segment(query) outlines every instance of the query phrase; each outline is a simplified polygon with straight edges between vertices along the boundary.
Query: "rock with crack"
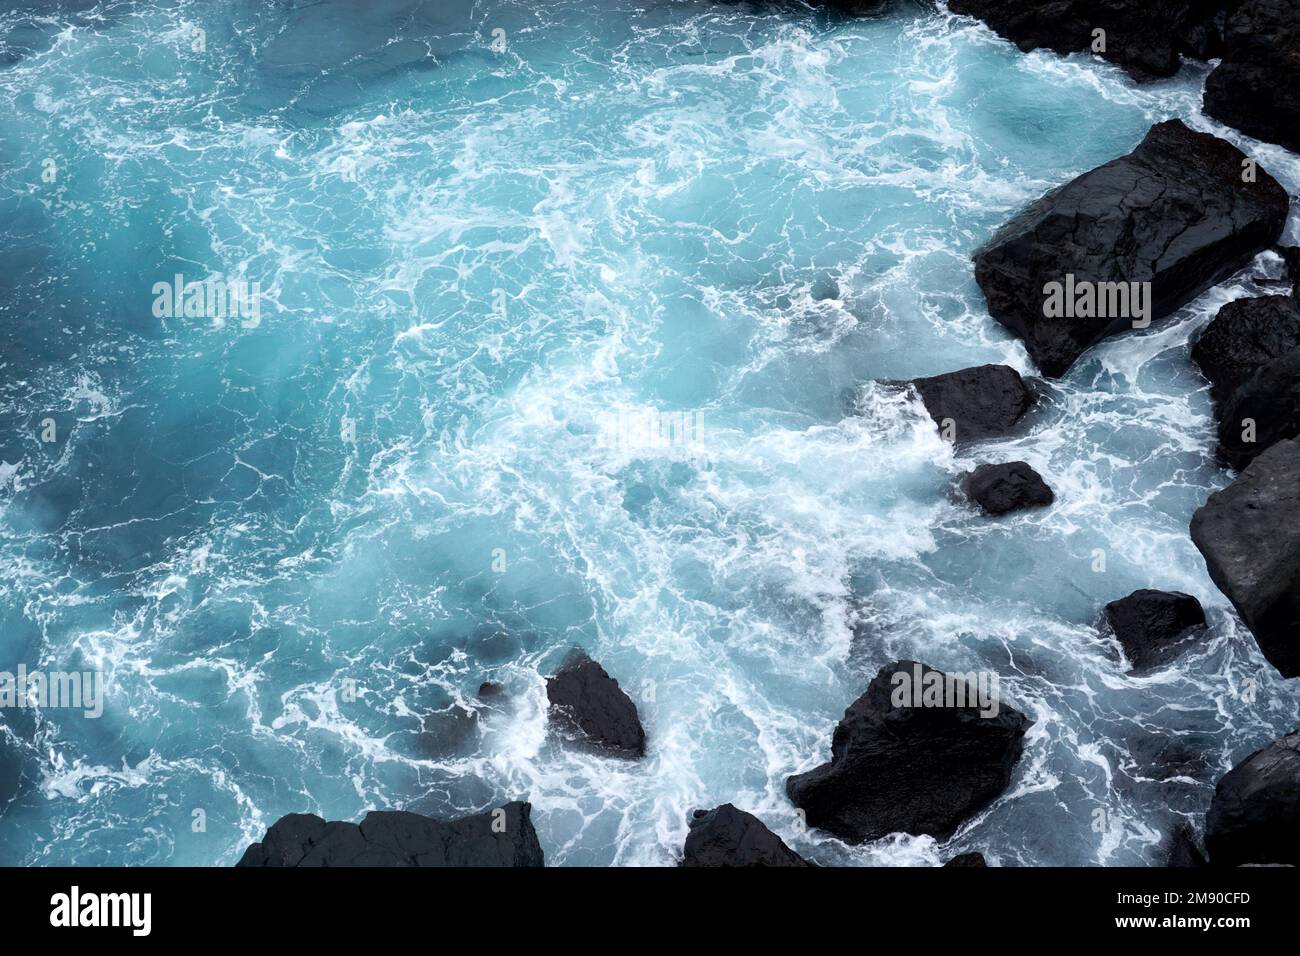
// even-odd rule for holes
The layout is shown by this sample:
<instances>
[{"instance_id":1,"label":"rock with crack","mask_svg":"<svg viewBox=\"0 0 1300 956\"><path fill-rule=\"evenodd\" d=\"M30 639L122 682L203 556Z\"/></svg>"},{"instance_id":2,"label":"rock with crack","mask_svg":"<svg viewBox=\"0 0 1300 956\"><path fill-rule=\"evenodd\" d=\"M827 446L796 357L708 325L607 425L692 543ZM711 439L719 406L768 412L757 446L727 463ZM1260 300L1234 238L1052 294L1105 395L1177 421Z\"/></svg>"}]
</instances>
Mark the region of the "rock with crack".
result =
<instances>
[{"instance_id":1,"label":"rock with crack","mask_svg":"<svg viewBox=\"0 0 1300 956\"><path fill-rule=\"evenodd\" d=\"M1222 62L1206 80L1203 106L1207 114L1256 138L1280 144L1294 151L1300 149L1300 5L1293 0L1241 0L1226 20Z\"/></svg>"},{"instance_id":2,"label":"rock with crack","mask_svg":"<svg viewBox=\"0 0 1300 956\"><path fill-rule=\"evenodd\" d=\"M645 754L645 733L634 703L602 666L580 651L575 651L556 674L547 680L547 694L550 706L550 719L555 726L593 751L606 755L628 759L639 759Z\"/></svg>"},{"instance_id":3,"label":"rock with crack","mask_svg":"<svg viewBox=\"0 0 1300 956\"><path fill-rule=\"evenodd\" d=\"M1259 455L1279 441L1296 437L1300 432L1300 349L1295 349L1264 366L1238 389L1219 411L1218 458L1226 466L1239 470L1244 468Z\"/></svg>"},{"instance_id":4,"label":"rock with crack","mask_svg":"<svg viewBox=\"0 0 1300 956\"><path fill-rule=\"evenodd\" d=\"M1263 655L1286 677L1300 676L1300 441L1292 440L1279 442L1259 456L1230 486L1212 496L1193 516L1190 535L1205 559L1212 580L1230 600L1254 635Z\"/></svg>"},{"instance_id":5,"label":"rock with crack","mask_svg":"<svg viewBox=\"0 0 1300 956\"><path fill-rule=\"evenodd\" d=\"M1021 510L1051 505L1055 499L1053 493L1036 471L1024 461L982 465L962 477L960 490L987 515L998 516Z\"/></svg>"},{"instance_id":6,"label":"rock with crack","mask_svg":"<svg viewBox=\"0 0 1300 956\"><path fill-rule=\"evenodd\" d=\"M910 383L916 390L930 415L944 436L958 444L1002 436L1011 431L1034 405L1037 395L1015 370L1005 365L984 365L934 376L914 379Z\"/></svg>"},{"instance_id":7,"label":"rock with crack","mask_svg":"<svg viewBox=\"0 0 1300 956\"><path fill-rule=\"evenodd\" d=\"M712 810L696 810L691 820L684 847L683 866L694 867L806 867L812 865L788 848L785 843L756 817L727 803Z\"/></svg>"},{"instance_id":8,"label":"rock with crack","mask_svg":"<svg viewBox=\"0 0 1300 956\"><path fill-rule=\"evenodd\" d=\"M1246 758L1219 781L1206 820L1206 848L1213 866L1234 866L1252 864L1275 864L1300 866L1300 730L1275 741Z\"/></svg>"},{"instance_id":9,"label":"rock with crack","mask_svg":"<svg viewBox=\"0 0 1300 956\"><path fill-rule=\"evenodd\" d=\"M1223 306L1194 344L1191 354L1193 360L1210 382L1212 397L1221 403L1229 399L1264 367L1300 347L1300 308L1290 296L1273 295L1235 300Z\"/></svg>"},{"instance_id":10,"label":"rock with crack","mask_svg":"<svg viewBox=\"0 0 1300 956\"><path fill-rule=\"evenodd\" d=\"M1201 604L1195 597L1183 593L1143 589L1105 605L1104 617L1111 631L1122 647L1126 658L1136 673L1166 665L1187 647L1195 629L1205 626L1206 620Z\"/></svg>"},{"instance_id":11,"label":"rock with crack","mask_svg":"<svg viewBox=\"0 0 1300 956\"><path fill-rule=\"evenodd\" d=\"M345 867L368 866L462 867L543 867L543 854L530 818L531 805L514 801L502 807L446 822L404 811L370 811L360 823L328 822L312 814L287 814L270 827L262 841L251 844L236 865L242 867Z\"/></svg>"},{"instance_id":12,"label":"rock with crack","mask_svg":"<svg viewBox=\"0 0 1300 956\"><path fill-rule=\"evenodd\" d=\"M1022 339L1035 363L1048 376L1062 376L1089 347L1139 321L1163 318L1251 262L1255 255L1278 242L1290 208L1286 191L1261 168L1253 182L1243 182L1243 153L1229 143L1173 120L1154 126L1134 152L1083 175L1037 200L1007 223L974 255L976 279L987 299L990 314ZM1046 306L1050 290L1068 285L1080 290L1078 304L1059 314ZM1145 299L1143 316L1137 316L1137 299Z\"/></svg>"},{"instance_id":13,"label":"rock with crack","mask_svg":"<svg viewBox=\"0 0 1300 956\"><path fill-rule=\"evenodd\" d=\"M1116 63L1140 80L1171 76L1181 68L1180 53L1202 58L1218 55L1221 39L1214 18L1219 0L948 0L951 12L976 17L1027 52L1041 47L1063 54L1088 50Z\"/></svg>"},{"instance_id":14,"label":"rock with crack","mask_svg":"<svg viewBox=\"0 0 1300 956\"><path fill-rule=\"evenodd\" d=\"M806 822L855 845L898 832L947 839L961 823L990 804L1008 787L1014 766L1022 754L1024 734L1033 721L997 700L991 707L977 701L977 690L960 675L948 675L916 662L900 661L882 668L861 697L849 706L833 734L830 762L787 779L787 793L794 804L805 811ZM913 684L925 685L919 697Z\"/></svg>"}]
</instances>

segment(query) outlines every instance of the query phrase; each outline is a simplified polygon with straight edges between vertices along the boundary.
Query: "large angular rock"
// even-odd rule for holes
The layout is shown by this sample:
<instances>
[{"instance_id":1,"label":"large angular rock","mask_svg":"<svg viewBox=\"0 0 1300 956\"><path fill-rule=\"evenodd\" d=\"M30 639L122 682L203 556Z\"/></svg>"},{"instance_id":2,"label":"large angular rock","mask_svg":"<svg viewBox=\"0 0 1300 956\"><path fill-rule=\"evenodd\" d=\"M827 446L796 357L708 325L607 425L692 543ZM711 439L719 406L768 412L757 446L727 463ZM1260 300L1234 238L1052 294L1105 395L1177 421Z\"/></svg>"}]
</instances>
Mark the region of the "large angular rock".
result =
<instances>
[{"instance_id":1,"label":"large angular rock","mask_svg":"<svg viewBox=\"0 0 1300 956\"><path fill-rule=\"evenodd\" d=\"M1300 150L1300 5L1293 0L1242 0L1228 18L1225 31L1225 50L1221 63L1207 79L1203 106L1207 114L1256 138L1281 144L1292 150Z\"/></svg>"},{"instance_id":2,"label":"large angular rock","mask_svg":"<svg viewBox=\"0 0 1300 956\"><path fill-rule=\"evenodd\" d=\"M370 811L360 824L327 821L310 814L288 814L271 826L262 841L251 844L237 865L241 867L314 867L393 866L441 867L543 867L543 853L530 819L531 805L514 801L498 809L446 822L403 811Z\"/></svg>"},{"instance_id":3,"label":"large angular rock","mask_svg":"<svg viewBox=\"0 0 1300 956\"><path fill-rule=\"evenodd\" d=\"M1211 383L1213 396L1218 403L1228 399L1266 365L1300 347L1300 307L1291 297L1275 295L1236 300L1224 306L1196 341L1191 354L1193 360Z\"/></svg>"},{"instance_id":4,"label":"large angular rock","mask_svg":"<svg viewBox=\"0 0 1300 956\"><path fill-rule=\"evenodd\" d=\"M794 804L805 811L806 822L853 844L873 840L897 831L946 839L962 822L989 804L1008 787L1013 769L1022 752L1024 733L1033 721L1003 703L992 709L969 705L975 690L970 687L965 706L946 696L946 706L915 706L916 698L908 696L908 682L944 681L947 675L916 662L900 661L882 668L862 696L848 708L833 734L831 762L787 779L787 793Z\"/></svg>"},{"instance_id":5,"label":"large angular rock","mask_svg":"<svg viewBox=\"0 0 1300 956\"><path fill-rule=\"evenodd\" d=\"M997 464L983 464L965 475L960 482L960 488L986 515L999 516L1016 511L1051 505L1055 501L1054 494L1035 470L1024 461Z\"/></svg>"},{"instance_id":6,"label":"large angular rock","mask_svg":"<svg viewBox=\"0 0 1300 956\"><path fill-rule=\"evenodd\" d=\"M1191 524L1191 537L1203 556L1213 581L1230 600L1254 635L1265 657L1286 677L1300 676L1300 440L1281 441L1263 453L1229 486L1211 497L1195 514Z\"/></svg>"},{"instance_id":7,"label":"large angular rock","mask_svg":"<svg viewBox=\"0 0 1300 956\"><path fill-rule=\"evenodd\" d=\"M634 703L601 666L580 651L572 654L561 669L547 681L547 693L550 704L550 719L560 730L576 737L592 749L606 755L637 760L645 754L645 733Z\"/></svg>"},{"instance_id":8,"label":"large angular rock","mask_svg":"<svg viewBox=\"0 0 1300 956\"><path fill-rule=\"evenodd\" d=\"M1173 75L1180 67L1180 52L1199 57L1217 54L1218 32L1211 20L1218 0L948 0L951 12L978 17L1026 52L1043 47L1062 54L1094 50L1095 29L1106 30L1105 49L1098 54L1120 65L1139 80Z\"/></svg>"},{"instance_id":9,"label":"large angular rock","mask_svg":"<svg viewBox=\"0 0 1300 956\"><path fill-rule=\"evenodd\" d=\"M1195 597L1183 593L1142 589L1134 592L1125 598L1108 603L1104 609L1104 618L1124 651L1125 656L1135 671L1141 672L1166 664L1186 647L1190 630L1205 625L1206 619L1201 605Z\"/></svg>"},{"instance_id":10,"label":"large angular rock","mask_svg":"<svg viewBox=\"0 0 1300 956\"><path fill-rule=\"evenodd\" d=\"M683 865L690 867L806 867L812 865L791 850L757 818L727 803L712 810L697 810L689 824L689 831L685 842Z\"/></svg>"},{"instance_id":11,"label":"large angular rock","mask_svg":"<svg viewBox=\"0 0 1300 956\"><path fill-rule=\"evenodd\" d=\"M1248 264L1257 253L1275 244L1286 222L1290 202L1284 189L1261 168L1254 183L1243 182L1243 155L1235 146L1173 120L1154 126L1137 149L1045 195L1009 221L974 256L976 278L986 297L991 315L1022 338L1032 358L1048 376L1061 376L1092 344L1133 325L1133 314L1124 315L1118 295L1106 295L1107 308L1092 307L1090 317L1046 316L1047 290L1052 283L1074 284L1150 283L1150 319L1161 319ZM1100 286L1119 293L1119 286Z\"/></svg>"},{"instance_id":12,"label":"large angular rock","mask_svg":"<svg viewBox=\"0 0 1300 956\"><path fill-rule=\"evenodd\" d=\"M988 864L982 853L978 852L971 852L969 853L961 854L952 858L943 864L943 868L986 868Z\"/></svg>"},{"instance_id":13,"label":"large angular rock","mask_svg":"<svg viewBox=\"0 0 1300 956\"><path fill-rule=\"evenodd\" d=\"M1300 349L1296 349L1266 365L1236 391L1220 410L1218 456L1220 461L1232 469L1243 469L1261 453L1279 441L1295 437L1300 431Z\"/></svg>"},{"instance_id":14,"label":"large angular rock","mask_svg":"<svg viewBox=\"0 0 1300 956\"><path fill-rule=\"evenodd\" d=\"M1235 767L1218 782L1206 821L1206 848L1212 865L1277 864L1300 866L1300 730L1276 740Z\"/></svg>"},{"instance_id":15,"label":"large angular rock","mask_svg":"<svg viewBox=\"0 0 1300 956\"><path fill-rule=\"evenodd\" d=\"M985 365L930 377L918 378L910 383L917 391L930 415L944 433L958 444L1006 435L1035 404L1036 395L1015 370L1004 365Z\"/></svg>"}]
</instances>

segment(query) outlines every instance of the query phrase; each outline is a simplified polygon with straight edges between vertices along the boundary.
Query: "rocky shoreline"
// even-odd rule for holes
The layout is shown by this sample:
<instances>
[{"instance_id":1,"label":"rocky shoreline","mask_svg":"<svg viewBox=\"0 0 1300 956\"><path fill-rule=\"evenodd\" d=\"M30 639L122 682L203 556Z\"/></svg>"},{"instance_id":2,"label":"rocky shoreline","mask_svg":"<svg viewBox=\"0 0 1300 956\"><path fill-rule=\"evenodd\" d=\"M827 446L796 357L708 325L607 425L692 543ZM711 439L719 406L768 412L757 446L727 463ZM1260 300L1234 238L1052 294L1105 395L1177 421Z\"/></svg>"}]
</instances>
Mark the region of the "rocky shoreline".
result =
<instances>
[{"instance_id":1,"label":"rocky shoreline","mask_svg":"<svg viewBox=\"0 0 1300 956\"><path fill-rule=\"evenodd\" d=\"M1268 661L1286 678L1300 674L1300 251L1279 247L1293 200L1254 158L1225 140L1172 120L1155 125L1134 151L1054 189L1013 217L972 258L991 317L1017 335L1044 377L1063 377L1097 342L1164 318L1247 266L1260 254L1275 249L1289 265L1293 294L1234 301L1223 308L1194 344L1190 356L1209 384L1218 420L1218 458L1236 477L1197 511L1188 530L1216 585L1232 603ZM1008 789L1033 719L1002 702L994 706L968 676L946 674L919 662L897 661L882 668L835 728L828 762L788 778L785 791L802 824L854 845L901 832L944 840ZM1258 139L1300 150L1300 4L1292 0L1056 0L948 0L951 13L977 17L1025 51L1093 52L1144 81L1175 74L1184 57L1222 60L1206 81L1205 113ZM541 866L545 860L526 803L515 803L445 823L411 813L372 812L358 825L298 814L284 817L247 850L239 866ZM1169 834L1165 863L1179 866L1300 865L1300 735L1298 730L1247 756L1219 781L1205 821L1204 854L1190 825ZM640 761L648 744L636 705L600 664L576 652L546 681L552 731L564 743L613 760ZM1013 433L1038 400L1036 388L1007 366L983 366L893 385L913 391L947 441L967 445ZM1207 618L1196 595L1143 588L1098 610L1132 673L1146 673L1166 666L1202 638ZM757 817L728 803L692 814L680 859L684 866L810 866ZM983 463L960 480L959 489L989 520L1056 501L1049 482L1023 461ZM827 3L853 14L882 6L869 0ZM982 854L962 854L946 866L985 866ZM1047 301L1057 292L1068 307L1054 310Z\"/></svg>"}]
</instances>

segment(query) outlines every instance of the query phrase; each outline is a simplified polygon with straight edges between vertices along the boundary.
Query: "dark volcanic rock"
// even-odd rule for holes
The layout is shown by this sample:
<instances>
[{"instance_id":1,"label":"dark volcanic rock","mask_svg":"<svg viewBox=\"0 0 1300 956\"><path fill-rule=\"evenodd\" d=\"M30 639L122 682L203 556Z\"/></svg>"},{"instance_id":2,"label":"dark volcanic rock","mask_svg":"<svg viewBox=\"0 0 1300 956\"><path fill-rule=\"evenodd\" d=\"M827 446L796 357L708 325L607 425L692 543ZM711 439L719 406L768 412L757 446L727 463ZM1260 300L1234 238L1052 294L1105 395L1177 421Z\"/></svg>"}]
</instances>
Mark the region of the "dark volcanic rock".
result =
<instances>
[{"instance_id":1,"label":"dark volcanic rock","mask_svg":"<svg viewBox=\"0 0 1300 956\"><path fill-rule=\"evenodd\" d=\"M1184 646L1190 629L1204 625L1206 621L1202 607L1196 598L1187 594L1143 589L1106 605L1104 611L1105 619L1124 650L1125 656L1137 672L1167 664Z\"/></svg>"},{"instance_id":2,"label":"dark volcanic rock","mask_svg":"<svg viewBox=\"0 0 1300 956\"><path fill-rule=\"evenodd\" d=\"M1293 283L1292 293L1292 300L1300 304L1300 247L1283 247L1279 250L1287 267L1289 280Z\"/></svg>"},{"instance_id":3,"label":"dark volcanic rock","mask_svg":"<svg viewBox=\"0 0 1300 956\"><path fill-rule=\"evenodd\" d=\"M1265 366L1300 346L1300 307L1289 297L1277 295L1236 300L1224 306L1198 339L1192 350L1192 358L1212 385L1212 396L1219 402L1226 400Z\"/></svg>"},{"instance_id":4,"label":"dark volcanic rock","mask_svg":"<svg viewBox=\"0 0 1300 956\"><path fill-rule=\"evenodd\" d=\"M1195 833L1189 824L1183 821L1167 837L1160 848L1163 866L1174 868L1203 867L1208 864L1198 845Z\"/></svg>"},{"instance_id":5,"label":"dark volcanic rock","mask_svg":"<svg viewBox=\"0 0 1300 956\"><path fill-rule=\"evenodd\" d=\"M943 864L944 868L982 868L987 867L987 863L982 853L976 852L962 854L954 857Z\"/></svg>"},{"instance_id":6,"label":"dark volcanic rock","mask_svg":"<svg viewBox=\"0 0 1300 956\"><path fill-rule=\"evenodd\" d=\"M943 432L951 421L952 437L956 443L970 442L1006 434L1034 404L1036 396L1015 370L1004 365L985 365L912 381L928 412Z\"/></svg>"},{"instance_id":7,"label":"dark volcanic rock","mask_svg":"<svg viewBox=\"0 0 1300 956\"><path fill-rule=\"evenodd\" d=\"M531 805L514 801L496 810L445 822L405 811L370 811L359 825L345 822L329 822L310 814L288 814L272 825L261 842L251 843L237 867L295 867L300 866L539 867L544 865L543 853L530 819Z\"/></svg>"},{"instance_id":8,"label":"dark volcanic rock","mask_svg":"<svg viewBox=\"0 0 1300 956\"><path fill-rule=\"evenodd\" d=\"M1223 464L1235 469L1243 469L1261 453L1279 441L1295 437L1300 431L1300 349L1296 349L1266 365L1236 391L1220 410L1218 457Z\"/></svg>"},{"instance_id":9,"label":"dark volcanic rock","mask_svg":"<svg viewBox=\"0 0 1300 956\"><path fill-rule=\"evenodd\" d=\"M1242 0L1226 21L1223 61L1207 79L1204 98L1206 113L1259 139L1280 144L1292 150L1300 150L1300 5L1293 0Z\"/></svg>"},{"instance_id":10,"label":"dark volcanic rock","mask_svg":"<svg viewBox=\"0 0 1300 956\"><path fill-rule=\"evenodd\" d=\"M1054 501L1054 494L1034 469L1025 462L981 465L964 476L960 483L961 490L988 515L997 516L1024 509L1051 505Z\"/></svg>"},{"instance_id":11,"label":"dark volcanic rock","mask_svg":"<svg viewBox=\"0 0 1300 956\"><path fill-rule=\"evenodd\" d=\"M727 803L713 810L697 810L689 824L689 832L685 840L683 865L693 867L806 867L812 865L787 847L783 841L754 816Z\"/></svg>"},{"instance_id":12,"label":"dark volcanic rock","mask_svg":"<svg viewBox=\"0 0 1300 956\"><path fill-rule=\"evenodd\" d=\"M1233 145L1172 120L1155 126L1133 153L1104 165L1043 196L1007 223L974 255L976 278L986 297L991 315L1022 338L1035 363L1049 376L1063 375L1085 350L1105 338L1132 325L1132 316L1097 315L1090 318L1045 316L1046 286L1074 277L1075 283L1151 283L1151 319L1161 319L1249 263L1255 255L1277 243L1287 217L1290 202L1284 189L1261 168L1255 183L1242 183L1243 154Z\"/></svg>"},{"instance_id":13,"label":"dark volcanic rock","mask_svg":"<svg viewBox=\"0 0 1300 956\"><path fill-rule=\"evenodd\" d=\"M1206 848L1212 865L1273 864L1300 865L1300 730L1276 740L1235 767L1218 782L1206 821Z\"/></svg>"},{"instance_id":14,"label":"dark volcanic rock","mask_svg":"<svg viewBox=\"0 0 1300 956\"><path fill-rule=\"evenodd\" d=\"M608 755L632 759L643 757L645 750L645 733L634 704L600 665L581 652L574 653L557 674L546 681L551 720L563 730L579 736L595 750Z\"/></svg>"},{"instance_id":15,"label":"dark volcanic rock","mask_svg":"<svg viewBox=\"0 0 1300 956\"><path fill-rule=\"evenodd\" d=\"M982 716L979 706L910 706L903 679L942 680L946 675L915 662L903 661L882 668L863 695L848 708L833 734L831 762L787 779L787 792L794 804L805 811L806 822L853 844L871 840L896 832L947 838L963 821L995 800L1008 787L1013 769L1022 752L1024 732L1033 722L1003 703L995 715Z\"/></svg>"},{"instance_id":16,"label":"dark volcanic rock","mask_svg":"<svg viewBox=\"0 0 1300 956\"><path fill-rule=\"evenodd\" d=\"M1229 599L1254 634L1264 656L1286 677L1300 676L1300 441L1282 441L1263 453L1227 488L1213 495L1193 516L1190 535L1204 557L1211 577Z\"/></svg>"},{"instance_id":17,"label":"dark volcanic rock","mask_svg":"<svg viewBox=\"0 0 1300 956\"><path fill-rule=\"evenodd\" d=\"M977 17L1026 52L1043 47L1063 54L1094 49L1094 29L1106 30L1105 50L1097 54L1118 64L1139 79L1171 76L1180 68L1180 53L1202 56L1216 54L1220 38L1212 20L1218 0L948 0L951 12Z\"/></svg>"}]
</instances>

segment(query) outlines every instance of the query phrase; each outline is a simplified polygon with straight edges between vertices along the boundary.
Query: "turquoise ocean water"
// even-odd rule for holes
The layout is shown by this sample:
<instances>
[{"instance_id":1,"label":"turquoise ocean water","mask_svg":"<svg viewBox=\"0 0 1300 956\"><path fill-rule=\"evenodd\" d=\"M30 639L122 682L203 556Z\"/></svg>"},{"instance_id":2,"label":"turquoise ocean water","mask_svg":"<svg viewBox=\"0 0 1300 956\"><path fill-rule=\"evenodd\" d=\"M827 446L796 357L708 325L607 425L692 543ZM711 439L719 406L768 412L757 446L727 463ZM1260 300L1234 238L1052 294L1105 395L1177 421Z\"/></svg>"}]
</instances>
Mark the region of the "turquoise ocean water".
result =
<instances>
[{"instance_id":1,"label":"turquoise ocean water","mask_svg":"<svg viewBox=\"0 0 1300 956\"><path fill-rule=\"evenodd\" d=\"M1052 186L1133 148L1152 123L1173 115L1251 146L1200 115L1204 65L1146 87L1089 58L1022 54L978 24L917 5L854 21L801 7L676 0L382 0L371 2L0 3L0 667L100 670L107 686L103 717L32 707L0 711L0 862L15 864L228 864L284 812L357 820L368 808L405 808L445 816L528 798L549 864L672 864L692 809L729 801L758 814L798 851L825 864L927 864L975 848L1004 864L1141 865L1180 816L1200 821L1216 778L1238 758L1300 722L1300 708L1211 583L1186 531L1193 510L1229 477L1212 463L1210 400L1186 345L1225 300L1260 289L1242 275L1155 328L1110 340L1052 385L1026 434L953 453L916 403L865 384L999 361L1032 372L1022 347L988 318L968 257L1015 209ZM856 849L797 827L783 779L827 759L832 726L880 665L902 656L950 670L996 670L1007 701L1036 719L1009 793L943 845L907 836ZM636 765L573 752L546 737L544 679L574 644L589 649L639 702L650 750ZM1095 625L1102 604L1146 586L1194 592L1211 617L1211 637L1171 668L1131 678ZM952 481L976 461L1025 458L1056 488L1054 509L991 523L950 498ZM257 323L154 316L154 285L177 274L256 281L263 297ZM702 423L689 449L608 442L608 423L647 410ZM1258 146L1261 163L1296 191L1300 158ZM481 713L474 694L484 679L507 685L511 707Z\"/></svg>"}]
</instances>

